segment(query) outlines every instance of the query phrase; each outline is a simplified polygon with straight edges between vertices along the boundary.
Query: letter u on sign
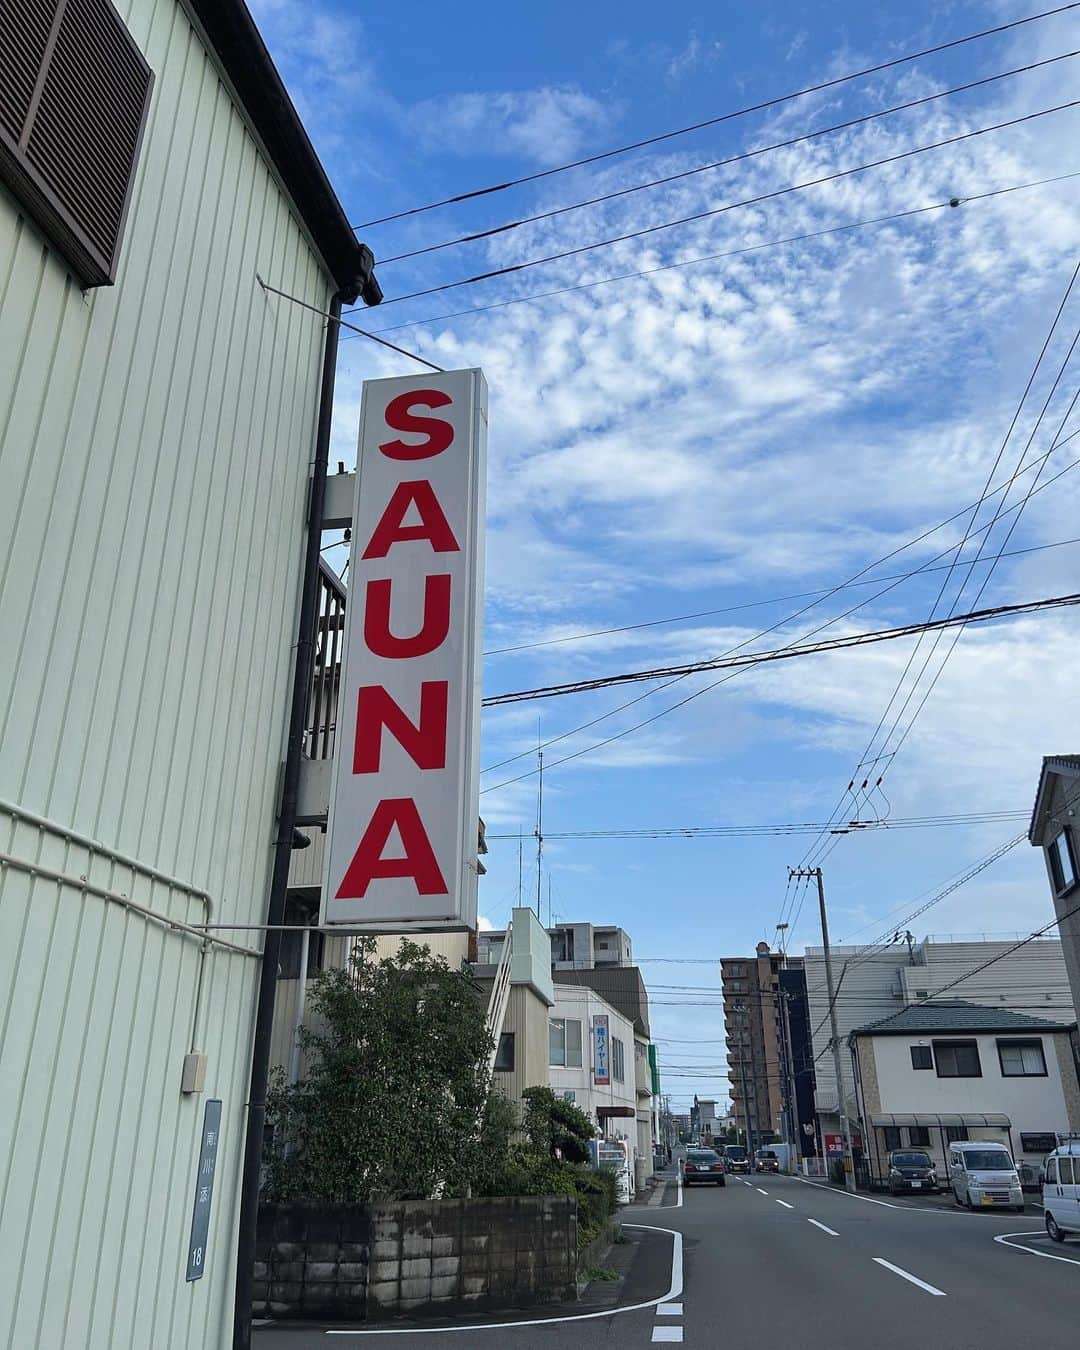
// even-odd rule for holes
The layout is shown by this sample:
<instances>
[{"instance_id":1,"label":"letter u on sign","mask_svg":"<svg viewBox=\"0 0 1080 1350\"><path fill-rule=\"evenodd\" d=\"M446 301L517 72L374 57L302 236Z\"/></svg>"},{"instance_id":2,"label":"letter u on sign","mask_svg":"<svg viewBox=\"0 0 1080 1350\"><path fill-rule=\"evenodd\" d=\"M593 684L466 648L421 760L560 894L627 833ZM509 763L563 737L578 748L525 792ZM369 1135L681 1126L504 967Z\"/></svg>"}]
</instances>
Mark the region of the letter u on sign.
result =
<instances>
[{"instance_id":1,"label":"letter u on sign","mask_svg":"<svg viewBox=\"0 0 1080 1350\"><path fill-rule=\"evenodd\" d=\"M478 865L478 751L487 394L480 370L366 382L362 400L343 662L340 672L335 749L320 922L354 931L432 931L475 926Z\"/></svg>"}]
</instances>

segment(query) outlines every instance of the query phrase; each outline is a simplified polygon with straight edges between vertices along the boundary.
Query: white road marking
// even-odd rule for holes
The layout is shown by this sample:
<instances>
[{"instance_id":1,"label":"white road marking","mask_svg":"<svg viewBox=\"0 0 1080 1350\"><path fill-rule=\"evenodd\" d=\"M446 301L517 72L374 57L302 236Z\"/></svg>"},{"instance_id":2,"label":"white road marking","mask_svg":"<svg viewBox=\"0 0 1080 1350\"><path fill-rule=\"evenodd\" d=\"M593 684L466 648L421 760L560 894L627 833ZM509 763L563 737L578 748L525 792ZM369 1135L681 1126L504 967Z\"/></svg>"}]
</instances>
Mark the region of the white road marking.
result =
<instances>
[{"instance_id":1,"label":"white road marking","mask_svg":"<svg viewBox=\"0 0 1080 1350\"><path fill-rule=\"evenodd\" d=\"M873 1257L873 1261L889 1270L934 1296L946 1296L945 1292L935 1287L888 1261L883 1258Z\"/></svg>"},{"instance_id":2,"label":"white road marking","mask_svg":"<svg viewBox=\"0 0 1080 1350\"><path fill-rule=\"evenodd\" d=\"M780 1199L776 1199L775 1203L789 1209L794 1209L794 1206Z\"/></svg>"},{"instance_id":3,"label":"white road marking","mask_svg":"<svg viewBox=\"0 0 1080 1350\"><path fill-rule=\"evenodd\" d=\"M1012 1238L1042 1238L1046 1236L1045 1230L1035 1232L995 1235L994 1241L1014 1250L1020 1250L1042 1258L1076 1265L1080 1265L1080 1260L1027 1246L1021 1243L1016 1243L1006 1240Z\"/></svg>"},{"instance_id":4,"label":"white road marking","mask_svg":"<svg viewBox=\"0 0 1080 1350\"><path fill-rule=\"evenodd\" d=\"M768 1195L768 1192L760 1187L755 1188L763 1195Z\"/></svg>"},{"instance_id":5,"label":"white road marking","mask_svg":"<svg viewBox=\"0 0 1080 1350\"><path fill-rule=\"evenodd\" d=\"M681 1173L677 1179L677 1196L676 1207L682 1207L683 1203L683 1179Z\"/></svg>"},{"instance_id":6,"label":"white road marking","mask_svg":"<svg viewBox=\"0 0 1080 1350\"><path fill-rule=\"evenodd\" d=\"M808 1222L828 1234L835 1237L839 1236L838 1232L830 1228L816 1219L810 1218Z\"/></svg>"},{"instance_id":7,"label":"white road marking","mask_svg":"<svg viewBox=\"0 0 1080 1350\"><path fill-rule=\"evenodd\" d=\"M601 1318L659 1306L678 1299L683 1292L683 1237L680 1232L652 1225L623 1222L622 1227L662 1233L673 1239L671 1281L669 1290L661 1296L635 1304L588 1313L496 1323L476 1324L423 1329L425 1334L455 1333L465 1331L480 1331L528 1326L535 1326ZM323 1333L329 1336L379 1336L405 1334L418 1335L416 1327L365 1330L351 1329L328 1329Z\"/></svg>"},{"instance_id":8,"label":"white road marking","mask_svg":"<svg viewBox=\"0 0 1080 1350\"><path fill-rule=\"evenodd\" d=\"M663 1342L670 1343L683 1343L683 1331L682 1327L664 1326L654 1326L651 1339L653 1343Z\"/></svg>"},{"instance_id":9,"label":"white road marking","mask_svg":"<svg viewBox=\"0 0 1080 1350\"><path fill-rule=\"evenodd\" d=\"M670 1302L668 1303L661 1303L656 1310L658 1316L672 1316L674 1317L683 1315L683 1304L680 1302Z\"/></svg>"},{"instance_id":10,"label":"white road marking","mask_svg":"<svg viewBox=\"0 0 1080 1350\"><path fill-rule=\"evenodd\" d=\"M743 1184L749 1186L747 1187L753 1186L751 1182L742 1178L741 1179Z\"/></svg>"}]
</instances>

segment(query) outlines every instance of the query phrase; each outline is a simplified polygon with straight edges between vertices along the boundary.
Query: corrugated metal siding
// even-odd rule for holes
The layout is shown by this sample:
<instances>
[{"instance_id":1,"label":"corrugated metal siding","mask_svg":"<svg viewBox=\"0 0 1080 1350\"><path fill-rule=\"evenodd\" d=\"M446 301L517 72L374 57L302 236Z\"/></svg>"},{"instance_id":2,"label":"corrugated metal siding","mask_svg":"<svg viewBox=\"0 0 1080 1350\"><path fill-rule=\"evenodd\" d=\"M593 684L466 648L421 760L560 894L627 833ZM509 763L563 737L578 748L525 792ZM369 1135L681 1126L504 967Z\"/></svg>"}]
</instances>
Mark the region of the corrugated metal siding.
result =
<instances>
[{"instance_id":1,"label":"corrugated metal siding","mask_svg":"<svg viewBox=\"0 0 1080 1350\"><path fill-rule=\"evenodd\" d=\"M157 78L116 287L83 296L9 196L0 196L0 795L210 891L222 922L257 923L264 911L301 557L305 493L316 412L323 325L317 317L260 293L254 271L321 307L329 301L330 282L176 0L130 0L119 7ZM98 898L6 867L0 875L0 1279L0 1345L88 1350L219 1346L229 1341L235 1213L257 961L216 948L205 960L201 1045L209 1057L205 1095L180 1097L181 1059L190 1046L200 944ZM0 812L0 847L197 923L201 904ZM224 1099L223 1129L205 1278L186 1285L184 1268L203 1104L212 1095Z\"/></svg>"},{"instance_id":2,"label":"corrugated metal siding","mask_svg":"<svg viewBox=\"0 0 1080 1350\"><path fill-rule=\"evenodd\" d=\"M548 1080L549 1034L548 1027L549 1007L526 985L512 985L503 1029L515 1035L515 1062L513 1071L495 1073L493 1079L495 1087L510 1100L520 1103L525 1088L546 1084Z\"/></svg>"}]
</instances>

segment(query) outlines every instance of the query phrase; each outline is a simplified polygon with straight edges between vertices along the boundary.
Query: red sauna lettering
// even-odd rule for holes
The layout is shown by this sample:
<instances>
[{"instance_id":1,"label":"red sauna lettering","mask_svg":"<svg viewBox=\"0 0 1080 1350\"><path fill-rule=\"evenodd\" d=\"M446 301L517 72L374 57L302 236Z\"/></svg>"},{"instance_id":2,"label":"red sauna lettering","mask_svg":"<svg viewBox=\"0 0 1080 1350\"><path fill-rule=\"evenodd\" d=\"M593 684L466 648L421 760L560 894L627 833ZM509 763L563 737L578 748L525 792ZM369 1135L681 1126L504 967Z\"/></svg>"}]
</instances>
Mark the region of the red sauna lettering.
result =
<instances>
[{"instance_id":1,"label":"red sauna lettering","mask_svg":"<svg viewBox=\"0 0 1080 1350\"><path fill-rule=\"evenodd\" d=\"M358 691L356 727L352 773L357 774L378 772L381 766L382 733L384 727L397 740L420 769L445 769L448 707L448 681L423 681L420 688L419 720L415 723L383 686L363 686Z\"/></svg>"},{"instance_id":2,"label":"red sauna lettering","mask_svg":"<svg viewBox=\"0 0 1080 1350\"><path fill-rule=\"evenodd\" d=\"M362 556L364 560L386 557L394 543L414 540L428 540L434 552L440 553L461 551L432 487L427 480L398 483L378 523ZM406 526L403 519L414 505L420 517L420 523Z\"/></svg>"},{"instance_id":3,"label":"red sauna lettering","mask_svg":"<svg viewBox=\"0 0 1080 1350\"><path fill-rule=\"evenodd\" d=\"M415 405L431 409L445 407L451 404L452 398L443 391L422 389L399 395L387 405L384 416L387 425L393 430L425 434L428 441L417 445L408 444L400 440L389 441L379 446L380 451L389 458L399 460L415 460L433 457L448 448L454 437L454 429L450 423L440 418L416 416L411 411Z\"/></svg>"},{"instance_id":4,"label":"red sauna lettering","mask_svg":"<svg viewBox=\"0 0 1080 1350\"><path fill-rule=\"evenodd\" d=\"M447 887L414 801L410 798L384 799L376 807L337 893L337 899L363 898L372 880L383 878L412 878L420 895L448 894ZM386 858L382 856L391 834L396 827L406 854L400 858Z\"/></svg>"},{"instance_id":5,"label":"red sauna lettering","mask_svg":"<svg viewBox=\"0 0 1080 1350\"><path fill-rule=\"evenodd\" d=\"M451 591L451 577L447 574L438 574L425 577L424 612L420 629L411 636L397 637L390 631L390 618L392 583L389 579L371 580L366 585L364 623L364 642L373 654L388 659L407 659L429 654L444 642L449 632Z\"/></svg>"}]
</instances>

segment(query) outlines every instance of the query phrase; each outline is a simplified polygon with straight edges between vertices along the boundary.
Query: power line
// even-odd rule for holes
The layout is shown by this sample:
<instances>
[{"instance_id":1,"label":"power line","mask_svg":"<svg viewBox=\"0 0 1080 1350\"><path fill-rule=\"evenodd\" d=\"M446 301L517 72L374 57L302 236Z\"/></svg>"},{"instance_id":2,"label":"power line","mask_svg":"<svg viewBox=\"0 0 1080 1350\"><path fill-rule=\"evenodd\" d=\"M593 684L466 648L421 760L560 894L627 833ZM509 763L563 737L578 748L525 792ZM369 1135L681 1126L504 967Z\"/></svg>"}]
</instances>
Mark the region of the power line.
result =
<instances>
[{"instance_id":1,"label":"power line","mask_svg":"<svg viewBox=\"0 0 1080 1350\"><path fill-rule=\"evenodd\" d=\"M584 200L548 209L501 224L380 259L380 267L426 255L460 245L477 242L526 226L719 169L870 123L876 120L1057 63L1080 55L1080 51L1075 50L962 84L805 133L633 185L594 196Z\"/></svg>"},{"instance_id":2,"label":"power line","mask_svg":"<svg viewBox=\"0 0 1080 1350\"><path fill-rule=\"evenodd\" d=\"M741 117L780 106L796 99L817 93L991 36L1075 9L1080 0L954 39L867 67L692 124L559 165L403 210L356 224L353 229L364 229L542 180L567 171L605 160Z\"/></svg>"},{"instance_id":3,"label":"power line","mask_svg":"<svg viewBox=\"0 0 1080 1350\"><path fill-rule=\"evenodd\" d=\"M736 670L700 688L644 719L597 742L549 763L549 770L602 748L655 722L736 677L741 671ZM843 583L839 583L822 598L827 599L868 572L920 542L966 512L970 507L965 508L861 568ZM543 748L583 731L677 683L684 677L678 676L541 744ZM804 633L803 637L810 637L844 618L897 587L901 581L892 581L870 596ZM731 648L727 654L737 651L799 618L821 602L815 600ZM536 770L531 770L480 790L484 794L532 777ZM1037 491L1045 491L1055 481L1080 463L1078 458L1040 486ZM530 750L516 754L485 768L482 772L489 772L523 757ZM909 575L917 575L920 570L948 554L952 546L933 557ZM1048 455L1080 433L1079 429L1050 449ZM1017 474L990 493L990 496L1004 490Z\"/></svg>"},{"instance_id":4,"label":"power line","mask_svg":"<svg viewBox=\"0 0 1080 1350\"><path fill-rule=\"evenodd\" d=\"M545 831L545 839L566 840L598 840L635 838L666 839L744 837L799 834L817 832L821 827L820 822L794 822L774 825L740 825L621 828L572 831ZM1028 813L1019 809L995 812L979 812L921 817L899 818L878 822L850 823L854 827L865 830L878 828L897 829L948 827L962 825L996 823L1016 819L1027 819ZM486 834L487 841L519 840L519 832Z\"/></svg>"},{"instance_id":5,"label":"power line","mask_svg":"<svg viewBox=\"0 0 1080 1350\"><path fill-rule=\"evenodd\" d=\"M555 645L563 645L596 637L612 635L655 627L664 626L807 598L835 594L836 588L821 588L816 590L790 594L713 609L591 631L488 650L482 654L486 657L508 654ZM890 580L906 580L912 577L947 570L953 564L941 564L921 568L918 573L909 572L889 575L843 584L839 589L846 589L850 586L867 586ZM1001 554L1001 558L1011 558L1080 543L1078 537L1012 550ZM972 563L987 562L992 560L975 558Z\"/></svg>"},{"instance_id":6,"label":"power line","mask_svg":"<svg viewBox=\"0 0 1080 1350\"><path fill-rule=\"evenodd\" d=\"M1023 410L1080 272L1080 261L1073 272L1055 313L1051 326L1042 345L987 477L952 563L956 565L964 545L970 537L980 510L987 497L992 479L1003 456ZM875 762L871 758L877 738L922 645L924 633L920 633L887 704L850 779L847 790L843 793L833 811L830 818L843 809L843 805L853 788L861 770L865 767L872 767ZM1071 357L1073 349L1080 334L1079 330L1059 370L1052 388L1018 461L1014 475L1022 469L1026 455ZM800 867L813 863L820 865L826 855L827 836L823 833L816 844L809 848L800 862ZM1007 495L1007 490L998 503L989 525L985 528L977 556L981 555L982 550L990 531L1000 517ZM932 619L945 593L953 573L950 567L931 608L930 615ZM1025 496L1019 504L1013 524L1018 519L1037 485L1038 473ZM954 613L973 570L970 565L968 572L950 607L950 614ZM939 635L934 641L929 655L912 686L912 692L919 682L940 640ZM997 564L995 559L980 588L975 603L980 599ZM1071 411L1071 407L1052 441L1052 447L1060 435ZM897 720L882 745L886 746L894 733ZM900 717L909 704L911 696L910 692L901 710ZM926 693L927 698L937 681L937 674ZM925 696L916 713L916 718L926 700ZM1011 528L1001 548L1007 543L1012 532ZM870 775L868 775L860 791L864 791ZM881 779L884 775L880 773L876 786L880 785ZM835 845L835 839L830 847Z\"/></svg>"},{"instance_id":7,"label":"power line","mask_svg":"<svg viewBox=\"0 0 1080 1350\"><path fill-rule=\"evenodd\" d=\"M489 696L483 700L483 706L504 706L508 704L569 695L623 684L767 663L889 641L922 632L984 622L1007 615L1016 616L1080 604L1080 593L1069 594L1010 605L1002 605L903 626L824 640L820 642L787 647L737 656L627 673Z\"/></svg>"},{"instance_id":8,"label":"power line","mask_svg":"<svg viewBox=\"0 0 1080 1350\"><path fill-rule=\"evenodd\" d=\"M382 307L508 275L647 236L835 181L998 131L1027 123L1080 105L1080 99L1064 103L912 148L811 179L672 220L638 228L620 235L567 249L541 257L507 265L453 281L441 283L383 300Z\"/></svg>"},{"instance_id":9,"label":"power line","mask_svg":"<svg viewBox=\"0 0 1080 1350\"><path fill-rule=\"evenodd\" d=\"M913 208L802 233L658 265L653 267L508 298L425 318L410 320L372 330L375 334L385 334L525 303L530 303L628 280L644 278L660 273L743 255L765 249L814 240L835 234L897 221L923 214L969 204L1073 179L1080 176L1077 172L1063 174L969 195L955 196Z\"/></svg>"}]
</instances>

